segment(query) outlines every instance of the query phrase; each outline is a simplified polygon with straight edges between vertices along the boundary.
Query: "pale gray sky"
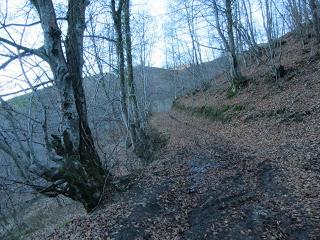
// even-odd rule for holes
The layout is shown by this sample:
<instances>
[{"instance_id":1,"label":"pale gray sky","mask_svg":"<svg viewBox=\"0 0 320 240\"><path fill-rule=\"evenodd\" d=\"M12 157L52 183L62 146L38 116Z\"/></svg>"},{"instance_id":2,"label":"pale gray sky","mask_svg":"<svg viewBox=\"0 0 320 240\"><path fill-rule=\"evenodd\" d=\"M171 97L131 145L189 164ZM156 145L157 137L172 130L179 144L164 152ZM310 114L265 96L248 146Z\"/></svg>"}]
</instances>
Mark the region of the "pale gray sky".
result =
<instances>
[{"instance_id":1,"label":"pale gray sky","mask_svg":"<svg viewBox=\"0 0 320 240\"><path fill-rule=\"evenodd\" d=\"M155 1L149 0L133 0L132 2L134 6L133 12L138 10L148 12L154 19L154 24L152 28L156 34L156 38L157 40L154 45L151 63L155 66L163 66L165 59L163 41L159 40L163 37L162 30L162 25L166 17L168 0L159 0ZM21 75L20 66L18 62L10 65L3 70L0 70L0 95L3 94L18 91L27 87L23 76ZM16 23L17 21L20 23L25 23L25 12L21 12L21 7L25 5L26 0L21 0L7 1L8 5L6 5L6 0L0 0L0 13L5 13L7 7L9 12L7 22ZM41 25L36 26L31 28L27 28L25 33L22 44L29 47L38 47L42 45ZM21 37L21 29L11 29L10 34L19 44ZM36 74L28 71L28 75L30 79L35 79ZM8 38L8 34L4 30L0 30L0 35ZM4 16L0 14L0 18L2 22ZM0 64L3 62L0 55ZM65 0L56 0L61 2L65 2ZM13 52L17 50L12 48ZM28 21L32 23L32 20Z\"/></svg>"},{"instance_id":2,"label":"pale gray sky","mask_svg":"<svg viewBox=\"0 0 320 240\"><path fill-rule=\"evenodd\" d=\"M159 67L163 67L165 64L165 49L163 28L163 24L165 24L166 20L168 17L167 13L168 11L168 6L169 0L133 0L133 4L137 4L137 9L142 10L146 10L153 18L153 24L152 29L156 35L156 40L152 53L152 58L151 62L153 66Z\"/></svg>"}]
</instances>

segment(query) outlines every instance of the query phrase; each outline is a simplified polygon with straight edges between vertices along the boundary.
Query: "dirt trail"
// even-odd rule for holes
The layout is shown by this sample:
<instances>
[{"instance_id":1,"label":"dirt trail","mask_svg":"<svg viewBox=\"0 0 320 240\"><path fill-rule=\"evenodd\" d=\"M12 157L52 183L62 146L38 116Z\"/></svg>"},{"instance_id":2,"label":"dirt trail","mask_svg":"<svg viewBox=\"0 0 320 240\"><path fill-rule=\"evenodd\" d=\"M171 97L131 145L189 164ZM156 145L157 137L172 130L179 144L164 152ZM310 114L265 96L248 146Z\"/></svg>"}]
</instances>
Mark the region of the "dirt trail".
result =
<instances>
[{"instance_id":1,"label":"dirt trail","mask_svg":"<svg viewBox=\"0 0 320 240\"><path fill-rule=\"evenodd\" d=\"M280 181L283 174L269 159L264 159L257 156L252 152L226 139L213 128L210 128L211 123L203 119L199 120L176 112L157 117L158 127L166 126L163 130L169 132L173 139L171 143L173 148L180 148L194 153L185 162L189 167L188 177L189 191L197 197L188 215L188 228L182 235L182 239L312 239L309 229L309 222L303 206Z\"/></svg>"},{"instance_id":2,"label":"dirt trail","mask_svg":"<svg viewBox=\"0 0 320 240\"><path fill-rule=\"evenodd\" d=\"M318 222L312 222L304 206L282 182L283 172L268 159L258 157L256 153L227 139L211 127L213 123L209 122L204 119L197 119L178 112L159 114L152 118L152 125L170 136L169 144L159 153L159 159L150 164L129 191L112 204L107 205L106 208L86 217L74 219L63 227L50 234L39 235L33 239L113 239L117 240L136 239L159 239L163 240L198 239L319 239L320 235L317 231Z\"/></svg>"}]
</instances>

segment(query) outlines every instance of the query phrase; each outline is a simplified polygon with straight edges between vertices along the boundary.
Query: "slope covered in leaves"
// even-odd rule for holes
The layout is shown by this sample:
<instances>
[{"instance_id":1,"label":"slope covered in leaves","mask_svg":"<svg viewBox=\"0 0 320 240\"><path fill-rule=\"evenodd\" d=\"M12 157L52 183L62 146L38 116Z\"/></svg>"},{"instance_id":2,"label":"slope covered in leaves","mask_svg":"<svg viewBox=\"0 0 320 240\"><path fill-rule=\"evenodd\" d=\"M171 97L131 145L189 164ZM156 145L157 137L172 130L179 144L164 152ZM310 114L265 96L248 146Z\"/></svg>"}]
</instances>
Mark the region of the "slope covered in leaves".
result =
<instances>
[{"instance_id":1,"label":"slope covered in leaves","mask_svg":"<svg viewBox=\"0 0 320 240\"><path fill-rule=\"evenodd\" d=\"M304 50L291 34L284 38L283 53L281 63L286 70L285 76L276 82L269 78L267 63L250 65L241 69L249 80L250 85L232 98L227 98L227 87L218 89L213 87L206 91L196 91L176 101L174 109L168 113L155 114L151 119L151 124L169 138L167 146L160 151L156 160L148 166L135 179L128 191L118 196L114 202L106 204L103 208L87 216L76 217L62 227L34 235L34 239L320 239L320 165L319 161L320 151L320 82L319 77L320 69L319 46L311 39L307 39Z\"/></svg>"}]
</instances>

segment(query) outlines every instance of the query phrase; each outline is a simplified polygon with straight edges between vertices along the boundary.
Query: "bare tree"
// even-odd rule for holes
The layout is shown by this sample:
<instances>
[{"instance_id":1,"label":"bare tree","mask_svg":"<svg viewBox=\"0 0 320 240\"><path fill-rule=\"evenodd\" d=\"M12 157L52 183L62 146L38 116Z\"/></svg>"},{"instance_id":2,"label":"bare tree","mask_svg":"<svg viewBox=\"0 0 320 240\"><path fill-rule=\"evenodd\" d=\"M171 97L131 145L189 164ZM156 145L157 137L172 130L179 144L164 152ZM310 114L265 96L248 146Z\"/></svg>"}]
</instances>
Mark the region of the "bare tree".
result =
<instances>
[{"instance_id":1,"label":"bare tree","mask_svg":"<svg viewBox=\"0 0 320 240\"><path fill-rule=\"evenodd\" d=\"M48 63L53 75L54 87L58 89L61 105L60 110L61 114L60 135L53 135L46 145L48 153L54 153L49 156L51 161L56 163L55 167L48 167L38 162L34 162L35 167L32 168L33 173L46 180L46 184L39 186L33 186L37 191L50 197L52 197L62 194L82 203L88 212L94 209L101 199L107 177L109 176L108 171L103 167L95 146L91 131L89 126L85 94L84 92L82 70L84 62L83 57L83 45L84 31L86 26L85 17L86 8L89 2L85 1L70 0L68 3L68 13L66 18L68 25L66 37L63 46L62 31L57 22L57 17L52 0L30 0L38 14L43 32L44 45L38 49L29 48L17 43L10 39L0 38L1 43L8 46L14 47L20 51L19 58L29 55L34 55ZM1 67L4 67L18 58L14 55ZM2 100L2 104L7 105Z\"/></svg>"},{"instance_id":2,"label":"bare tree","mask_svg":"<svg viewBox=\"0 0 320 240\"><path fill-rule=\"evenodd\" d=\"M243 84L244 78L241 73L236 51L236 46L234 34L234 27L233 10L232 5L233 7L233 1L229 0L224 0L224 8L220 7L220 11L216 0L212 1L212 3L214 12L216 27L220 37L228 54L230 66L231 88L233 92L236 92L239 87ZM221 25L220 15L224 16L226 20L227 35L225 35Z\"/></svg>"},{"instance_id":3,"label":"bare tree","mask_svg":"<svg viewBox=\"0 0 320 240\"><path fill-rule=\"evenodd\" d=\"M152 48L154 47L155 39L155 34L152 30L152 26L153 20L151 16L146 12L141 12L136 19L138 22L134 25L135 29L132 29L137 36L138 42L136 52L137 58L139 59L140 71L140 79L136 79L142 81L143 97L142 101L143 103L143 119L149 114L150 110L150 105L151 101L150 97L148 93L149 83L148 85L149 77L147 73L147 68L151 66L151 60Z\"/></svg>"},{"instance_id":4,"label":"bare tree","mask_svg":"<svg viewBox=\"0 0 320 240\"><path fill-rule=\"evenodd\" d=\"M115 0L111 0L111 7L116 35L116 46L118 58L118 73L120 80L121 102L121 107L123 119L129 133L130 141L129 147L132 147L135 154L140 157L146 160L150 158L151 154L151 146L143 124L138 104L134 81L132 57L131 28L130 30L130 0L119 0L117 4Z\"/></svg>"},{"instance_id":5,"label":"bare tree","mask_svg":"<svg viewBox=\"0 0 320 240\"><path fill-rule=\"evenodd\" d=\"M319 13L319 5L318 1L314 0L309 0L309 4L311 9L312 17L312 21L315 34L318 41L320 42L320 30Z\"/></svg>"}]
</instances>

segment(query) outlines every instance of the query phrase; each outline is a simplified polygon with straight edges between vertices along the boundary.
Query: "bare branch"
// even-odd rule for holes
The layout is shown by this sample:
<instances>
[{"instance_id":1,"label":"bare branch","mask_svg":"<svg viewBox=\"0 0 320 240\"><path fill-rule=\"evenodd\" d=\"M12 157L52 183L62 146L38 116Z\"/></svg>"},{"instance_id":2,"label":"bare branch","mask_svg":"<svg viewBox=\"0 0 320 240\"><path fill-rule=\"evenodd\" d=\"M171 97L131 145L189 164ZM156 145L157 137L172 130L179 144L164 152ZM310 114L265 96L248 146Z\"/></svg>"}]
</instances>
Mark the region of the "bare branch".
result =
<instances>
[{"instance_id":1,"label":"bare branch","mask_svg":"<svg viewBox=\"0 0 320 240\"><path fill-rule=\"evenodd\" d=\"M24 89L9 93L0 95L0 97L5 97L14 95L24 92L34 89L38 88L45 85L52 83L54 83L54 81L53 80L47 81L36 85L31 88L32 87Z\"/></svg>"},{"instance_id":2,"label":"bare branch","mask_svg":"<svg viewBox=\"0 0 320 240\"><path fill-rule=\"evenodd\" d=\"M18 55L12 55L14 56L10 56L10 57L7 61L0 65L0 70L4 69L5 68L12 62L20 58L19 57ZM26 51L22 53L21 52L20 57L25 57L30 56L33 54L31 53Z\"/></svg>"},{"instance_id":3,"label":"bare branch","mask_svg":"<svg viewBox=\"0 0 320 240\"><path fill-rule=\"evenodd\" d=\"M112 42L116 43L114 42L117 42L113 39L107 37L94 35L84 35L84 37L89 38L96 38Z\"/></svg>"},{"instance_id":4,"label":"bare branch","mask_svg":"<svg viewBox=\"0 0 320 240\"><path fill-rule=\"evenodd\" d=\"M31 27L36 25L41 24L41 21L39 21L35 22L22 24L15 23L7 24L1 24L0 30L1 29L7 28L10 27ZM66 18L60 17L62 18L57 18L57 20L61 20L63 21L68 19Z\"/></svg>"},{"instance_id":5,"label":"bare branch","mask_svg":"<svg viewBox=\"0 0 320 240\"><path fill-rule=\"evenodd\" d=\"M194 41L200 46L211 49L222 51L223 51L226 49L211 46L206 45L201 43L197 40Z\"/></svg>"},{"instance_id":6,"label":"bare branch","mask_svg":"<svg viewBox=\"0 0 320 240\"><path fill-rule=\"evenodd\" d=\"M30 53L39 57L46 61L47 59L45 52L43 51L43 47L36 49L29 48L21 45L14 42L10 41L7 39L0 37L0 42L2 42L16 48L20 50L24 50L26 52Z\"/></svg>"}]
</instances>

